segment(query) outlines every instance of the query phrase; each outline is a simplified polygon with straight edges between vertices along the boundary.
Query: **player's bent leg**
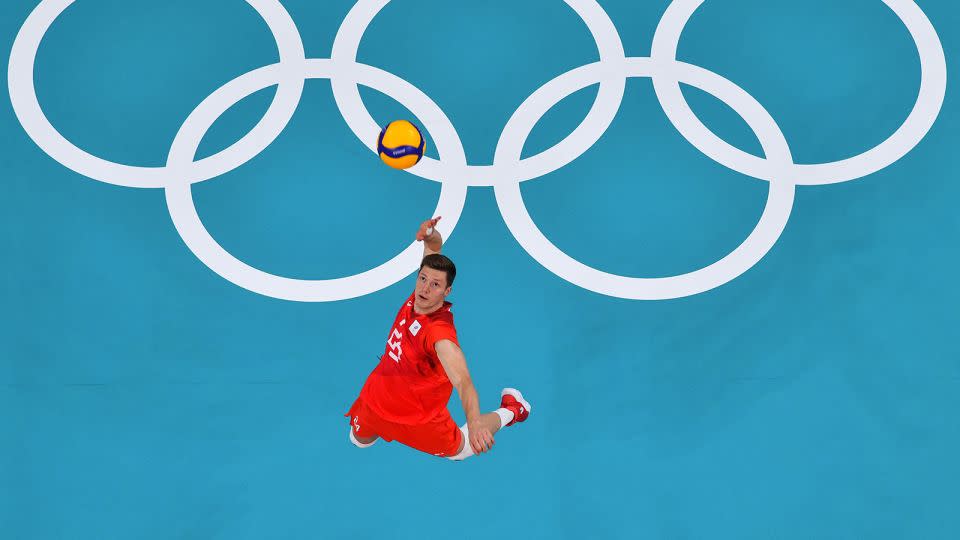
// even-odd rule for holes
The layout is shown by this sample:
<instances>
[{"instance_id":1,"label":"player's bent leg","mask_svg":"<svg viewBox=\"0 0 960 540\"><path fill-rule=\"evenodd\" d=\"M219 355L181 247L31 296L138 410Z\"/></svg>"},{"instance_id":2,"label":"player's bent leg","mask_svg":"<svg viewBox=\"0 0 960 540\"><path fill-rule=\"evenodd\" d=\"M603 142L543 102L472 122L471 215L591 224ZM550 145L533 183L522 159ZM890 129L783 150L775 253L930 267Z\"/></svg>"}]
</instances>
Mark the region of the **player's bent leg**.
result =
<instances>
[{"instance_id":1,"label":"player's bent leg","mask_svg":"<svg viewBox=\"0 0 960 540\"><path fill-rule=\"evenodd\" d=\"M517 389L507 388L501 392L501 407L494 412L485 414L481 417L481 421L493 434L500 429L526 420L529 416L531 409L531 405ZM459 451L448 459L459 461L467 458L475 454L469 442L469 432L468 425L459 427L463 435Z\"/></svg>"}]
</instances>

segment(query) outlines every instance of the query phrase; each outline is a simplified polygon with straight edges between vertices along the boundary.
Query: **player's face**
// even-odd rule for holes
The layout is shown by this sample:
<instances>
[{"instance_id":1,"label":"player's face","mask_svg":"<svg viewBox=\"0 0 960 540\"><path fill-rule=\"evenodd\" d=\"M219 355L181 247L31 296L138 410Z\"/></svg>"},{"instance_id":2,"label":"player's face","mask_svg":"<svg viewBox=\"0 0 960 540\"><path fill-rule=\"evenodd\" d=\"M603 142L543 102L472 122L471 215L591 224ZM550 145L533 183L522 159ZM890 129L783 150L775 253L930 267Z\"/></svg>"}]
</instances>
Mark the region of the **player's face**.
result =
<instances>
[{"instance_id":1,"label":"player's face","mask_svg":"<svg viewBox=\"0 0 960 540\"><path fill-rule=\"evenodd\" d=\"M439 308L449 293L451 289L446 282L446 272L423 266L418 275L415 290L415 308L418 313L429 313Z\"/></svg>"}]
</instances>

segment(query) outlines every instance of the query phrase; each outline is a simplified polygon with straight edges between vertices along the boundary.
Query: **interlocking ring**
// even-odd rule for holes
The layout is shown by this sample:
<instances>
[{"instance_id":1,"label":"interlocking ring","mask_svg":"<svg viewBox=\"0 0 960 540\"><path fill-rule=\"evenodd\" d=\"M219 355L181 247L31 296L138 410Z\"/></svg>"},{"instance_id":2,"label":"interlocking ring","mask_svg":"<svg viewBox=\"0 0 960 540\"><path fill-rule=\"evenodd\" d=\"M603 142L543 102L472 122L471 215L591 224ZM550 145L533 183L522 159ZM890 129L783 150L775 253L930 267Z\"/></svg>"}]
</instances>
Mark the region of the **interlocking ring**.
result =
<instances>
[{"instance_id":1,"label":"interlocking ring","mask_svg":"<svg viewBox=\"0 0 960 540\"><path fill-rule=\"evenodd\" d=\"M371 270L347 277L323 280L302 280L273 275L242 263L219 245L199 220L190 186L226 173L254 158L280 136L299 103L306 78L330 78L336 104L352 132L373 152L379 128L361 100L358 85L372 87L408 107L424 124L437 145L440 160L424 157L410 173L442 183L436 213L444 216L443 229L448 240L463 210L469 186L493 186L500 210L511 233L531 256L554 274L578 286L604 295L632 299L671 299L700 293L730 282L757 263L776 244L790 216L796 185L830 184L859 178L883 169L907 154L924 138L940 113L946 90L946 65L942 45L932 24L913 0L882 0L907 26L920 54L921 80L917 103L901 127L883 143L855 157L831 163L807 165L794 163L785 137L771 115L746 91L712 71L676 60L677 46L683 29L703 0L674 0L659 23L649 57L626 57L615 25L595 0L563 0L582 18L597 45L600 61L563 73L534 92L509 119L499 139L492 165L469 165L457 131L436 103L408 82L381 69L356 62L356 54L366 28L390 0L359 0L340 25L329 59L306 59L299 30L278 0L246 0L264 20L276 40L280 61L239 76L210 95L190 114L172 142L165 167L135 167L107 161L87 153L65 139L47 120L38 102L33 82L35 59L40 42L52 23L75 0L43 0L25 21L14 42L8 68L8 87L14 111L26 132L43 151L68 168L93 179L122 186L164 188L171 217L186 245L203 263L230 282L262 295L297 301L334 301L365 295L390 286L411 273L419 266L420 248L415 241L390 260ZM628 77L651 77L659 102L671 123L700 152L734 171L770 182L767 204L756 227L738 247L717 262L687 274L660 278L639 278L609 274L580 263L557 248L539 230L524 206L519 183L546 175L575 160L595 144L611 124L621 105ZM680 92L680 82L705 90L728 105L748 123L760 142L764 157L750 155L721 140L696 117ZM577 90L600 83L594 104L581 124L559 143L535 156L521 159L522 146L538 120L552 107ZM194 160L200 141L216 120L241 99L274 84L279 89L261 121L237 142L211 157Z\"/></svg>"}]
</instances>

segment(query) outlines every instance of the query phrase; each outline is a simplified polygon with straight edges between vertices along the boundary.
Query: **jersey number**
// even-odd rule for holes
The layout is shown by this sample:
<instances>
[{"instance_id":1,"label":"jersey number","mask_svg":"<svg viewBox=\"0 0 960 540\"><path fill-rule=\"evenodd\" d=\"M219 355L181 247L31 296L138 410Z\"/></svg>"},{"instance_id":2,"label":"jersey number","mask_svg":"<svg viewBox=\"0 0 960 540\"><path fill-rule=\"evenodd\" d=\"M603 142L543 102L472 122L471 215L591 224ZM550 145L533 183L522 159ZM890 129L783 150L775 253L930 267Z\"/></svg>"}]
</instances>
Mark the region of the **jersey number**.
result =
<instances>
[{"instance_id":1,"label":"jersey number","mask_svg":"<svg viewBox=\"0 0 960 540\"><path fill-rule=\"evenodd\" d=\"M402 333L396 328L394 328L387 342L387 344L391 350L387 353L395 362L399 363L402 352L401 343ZM403 326L405 322L405 319L399 323L399 326Z\"/></svg>"}]
</instances>

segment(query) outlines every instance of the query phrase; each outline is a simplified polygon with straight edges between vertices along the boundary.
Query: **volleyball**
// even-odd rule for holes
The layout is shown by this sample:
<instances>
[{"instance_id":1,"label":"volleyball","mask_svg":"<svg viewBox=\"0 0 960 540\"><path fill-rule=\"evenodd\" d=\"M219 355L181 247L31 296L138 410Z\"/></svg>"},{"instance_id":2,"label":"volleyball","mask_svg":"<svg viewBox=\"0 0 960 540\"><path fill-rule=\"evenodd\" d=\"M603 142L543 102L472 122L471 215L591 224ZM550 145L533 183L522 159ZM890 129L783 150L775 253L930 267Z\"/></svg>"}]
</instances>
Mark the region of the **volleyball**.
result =
<instances>
[{"instance_id":1,"label":"volleyball","mask_svg":"<svg viewBox=\"0 0 960 540\"><path fill-rule=\"evenodd\" d=\"M398 169L406 169L418 163L423 156L425 148L425 140L420 131L415 125L406 120L398 120L390 123L382 129L378 138L378 153L382 161L391 167Z\"/></svg>"}]
</instances>

